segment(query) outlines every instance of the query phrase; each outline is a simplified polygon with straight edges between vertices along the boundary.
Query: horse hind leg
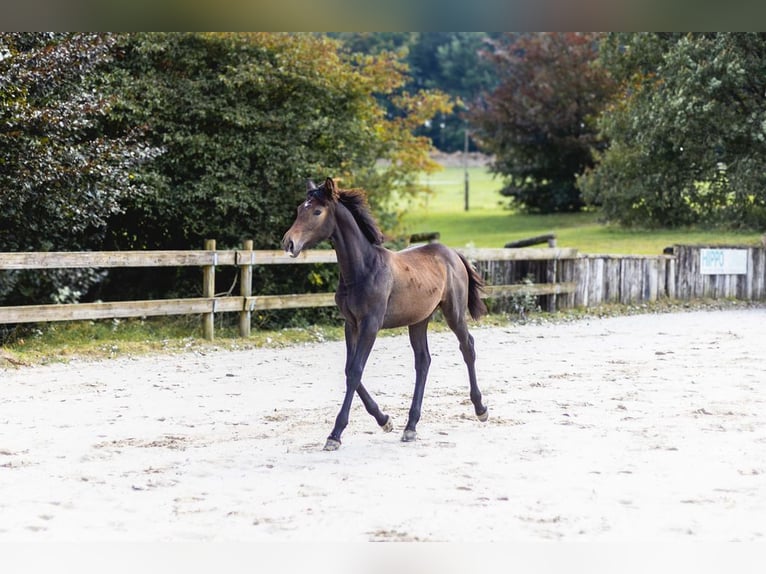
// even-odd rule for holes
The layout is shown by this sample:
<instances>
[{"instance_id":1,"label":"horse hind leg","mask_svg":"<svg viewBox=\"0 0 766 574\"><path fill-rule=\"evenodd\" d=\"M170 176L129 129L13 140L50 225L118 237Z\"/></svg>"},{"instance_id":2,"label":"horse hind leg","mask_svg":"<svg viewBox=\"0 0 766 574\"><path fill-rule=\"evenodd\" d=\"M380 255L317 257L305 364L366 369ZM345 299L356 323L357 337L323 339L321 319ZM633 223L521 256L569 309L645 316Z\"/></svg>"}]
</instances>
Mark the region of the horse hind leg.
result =
<instances>
[{"instance_id":1,"label":"horse hind leg","mask_svg":"<svg viewBox=\"0 0 766 574\"><path fill-rule=\"evenodd\" d=\"M482 395L478 386L475 369L475 363L476 357L474 339L468 330L464 307L456 311L455 306L443 305L442 311L449 326L458 338L460 350L468 370L470 389L470 397L473 404L476 416L482 422L488 421L488 408L482 403Z\"/></svg>"}]
</instances>

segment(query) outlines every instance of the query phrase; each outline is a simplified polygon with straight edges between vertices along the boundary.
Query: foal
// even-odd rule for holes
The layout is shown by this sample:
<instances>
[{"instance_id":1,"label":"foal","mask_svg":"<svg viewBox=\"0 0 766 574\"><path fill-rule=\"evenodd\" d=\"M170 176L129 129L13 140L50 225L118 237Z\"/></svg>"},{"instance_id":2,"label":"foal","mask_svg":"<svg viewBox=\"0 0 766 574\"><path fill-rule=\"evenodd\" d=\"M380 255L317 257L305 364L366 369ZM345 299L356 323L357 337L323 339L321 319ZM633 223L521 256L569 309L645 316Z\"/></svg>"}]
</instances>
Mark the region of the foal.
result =
<instances>
[{"instance_id":1,"label":"foal","mask_svg":"<svg viewBox=\"0 0 766 574\"><path fill-rule=\"evenodd\" d=\"M281 240L283 248L292 257L326 239L330 240L336 252L341 273L335 299L345 320L346 358L346 395L323 450L337 450L341 443L341 435L347 424L354 393L358 394L366 408L386 433L394 429L390 417L382 412L361 382L363 371L379 329L408 326L410 341L415 357L416 380L409 416L402 438L406 442L415 440L426 379L431 360L427 340L427 328L430 318L437 308L441 309L447 323L458 338L460 349L468 370L471 399L479 421L487 421L488 411L476 382L474 341L467 328L466 309L476 320L488 311L480 297L483 281L463 256L442 244L431 244L395 252L382 247L383 236L371 214L363 190L339 190L330 177L319 187L309 180L306 200L298 206L296 220Z\"/></svg>"}]
</instances>

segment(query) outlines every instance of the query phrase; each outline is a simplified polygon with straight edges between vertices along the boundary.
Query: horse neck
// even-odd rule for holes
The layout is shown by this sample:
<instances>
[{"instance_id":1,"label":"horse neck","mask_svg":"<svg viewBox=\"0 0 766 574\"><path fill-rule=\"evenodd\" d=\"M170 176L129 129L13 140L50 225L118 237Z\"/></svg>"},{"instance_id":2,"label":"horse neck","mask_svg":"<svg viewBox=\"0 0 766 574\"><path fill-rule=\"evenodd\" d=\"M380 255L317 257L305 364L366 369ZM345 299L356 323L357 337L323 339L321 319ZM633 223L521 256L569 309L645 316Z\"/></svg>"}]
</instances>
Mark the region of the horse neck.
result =
<instances>
[{"instance_id":1,"label":"horse neck","mask_svg":"<svg viewBox=\"0 0 766 574\"><path fill-rule=\"evenodd\" d=\"M343 204L338 203L336 209L336 226L331 238L332 243L336 253L342 277L348 282L354 282L357 276L362 276L367 274L375 259L376 250L359 227L352 213Z\"/></svg>"}]
</instances>

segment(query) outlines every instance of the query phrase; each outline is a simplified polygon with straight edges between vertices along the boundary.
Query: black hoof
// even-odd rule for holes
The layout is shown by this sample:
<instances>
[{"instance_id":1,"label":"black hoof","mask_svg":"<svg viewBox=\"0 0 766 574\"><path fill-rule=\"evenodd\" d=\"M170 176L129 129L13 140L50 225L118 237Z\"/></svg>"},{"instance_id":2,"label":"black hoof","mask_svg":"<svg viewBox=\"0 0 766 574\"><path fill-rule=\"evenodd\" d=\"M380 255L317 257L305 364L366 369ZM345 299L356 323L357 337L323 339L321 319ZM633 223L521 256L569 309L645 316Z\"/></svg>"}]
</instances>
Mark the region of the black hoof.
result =
<instances>
[{"instance_id":1,"label":"black hoof","mask_svg":"<svg viewBox=\"0 0 766 574\"><path fill-rule=\"evenodd\" d=\"M402 436L402 442L412 442L416 440L417 436L417 435L416 431L412 430L405 430Z\"/></svg>"},{"instance_id":2,"label":"black hoof","mask_svg":"<svg viewBox=\"0 0 766 574\"><path fill-rule=\"evenodd\" d=\"M323 449L325 451L335 451L339 449L341 445L340 441L332 438L328 438Z\"/></svg>"}]
</instances>

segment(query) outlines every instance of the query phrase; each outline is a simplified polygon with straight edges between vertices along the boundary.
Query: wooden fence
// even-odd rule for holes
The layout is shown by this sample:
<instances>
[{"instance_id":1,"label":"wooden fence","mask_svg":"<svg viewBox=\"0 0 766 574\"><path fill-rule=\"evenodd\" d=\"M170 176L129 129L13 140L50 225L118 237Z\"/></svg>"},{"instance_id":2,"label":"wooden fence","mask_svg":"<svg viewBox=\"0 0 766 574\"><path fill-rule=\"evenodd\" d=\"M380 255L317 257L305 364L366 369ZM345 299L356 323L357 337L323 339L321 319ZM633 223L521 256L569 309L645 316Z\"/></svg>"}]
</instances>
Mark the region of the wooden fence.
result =
<instances>
[{"instance_id":1,"label":"wooden fence","mask_svg":"<svg viewBox=\"0 0 766 574\"><path fill-rule=\"evenodd\" d=\"M674 253L677 259L676 268L676 290L675 297L686 300L696 298L732 298L744 300L761 300L766 298L766 244L764 247L742 246L674 246ZM740 269L725 269L720 274L716 269L716 264L724 264L720 258L725 254L739 255ZM705 268L703 258L711 256L714 261Z\"/></svg>"},{"instance_id":2,"label":"wooden fence","mask_svg":"<svg viewBox=\"0 0 766 574\"><path fill-rule=\"evenodd\" d=\"M487 282L486 297L535 296L542 308L552 311L571 307L591 307L606 303L630 304L664 298L685 300L702 297L752 299L766 299L766 249L757 247L717 248L713 249L697 246L674 246L672 254L651 256L585 255L574 249L550 248L492 249L459 249L470 260ZM336 263L336 256L333 250L311 250L293 259L281 251L252 250L252 242L246 242L242 250L216 250L215 241L209 240L204 250L190 251L0 253L0 270L35 269L197 266L202 268L202 298L0 307L0 324L172 315L201 314L205 338L213 339L215 313L239 312L240 335L250 335L251 315L254 310L330 306L334 305L334 293L291 294L285 295L252 294L252 268L258 265ZM240 295L217 297L214 292L214 271L217 266L238 266L240 271ZM705 268L703 257L719 251L736 255L739 267L734 269L725 268L720 274Z\"/></svg>"},{"instance_id":3,"label":"wooden fence","mask_svg":"<svg viewBox=\"0 0 766 574\"><path fill-rule=\"evenodd\" d=\"M202 297L177 299L67 304L12 306L0 307L0 324L7 324L152 316L202 314L203 335L210 340L214 338L214 318L216 313L235 312L240 314L239 330L242 337L250 334L252 312L256 310L334 306L334 293L289 294L283 295L252 294L252 268L257 265L334 263L338 260L333 250L313 250L304 252L296 258L291 258L282 251L252 250L252 242L246 242L242 250L216 251L215 240L208 240L204 250L192 251L77 252L44 252L0 253L0 271L26 269L197 266L202 268ZM508 250L504 249L470 250L469 257L475 260L496 260L507 261L519 258L527 260L554 260L577 255L574 250L544 249ZM540 285L494 284L488 287L485 297L509 296L518 293L537 295L555 295L574 291L574 283L548 282ZM214 291L214 275L216 266L236 266L240 268L240 292L238 296L216 297Z\"/></svg>"},{"instance_id":4,"label":"wooden fence","mask_svg":"<svg viewBox=\"0 0 766 574\"><path fill-rule=\"evenodd\" d=\"M487 261L476 264L489 282L517 283L527 278L536 283L562 283L575 285L575 289L562 294L540 297L541 307L549 311L577 307L593 307L607 303L630 304L655 301L661 299L734 298L744 300L761 300L766 298L766 248L750 246L686 246L676 245L667 254L647 256L599 254L577 254L544 261L525 260L520 256L511 261ZM735 268L704 269L703 256L712 257L717 263L725 254L737 256L739 266Z\"/></svg>"}]
</instances>

